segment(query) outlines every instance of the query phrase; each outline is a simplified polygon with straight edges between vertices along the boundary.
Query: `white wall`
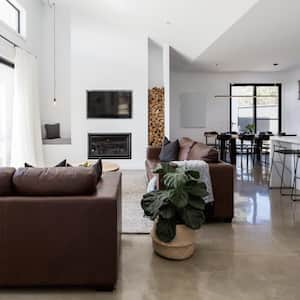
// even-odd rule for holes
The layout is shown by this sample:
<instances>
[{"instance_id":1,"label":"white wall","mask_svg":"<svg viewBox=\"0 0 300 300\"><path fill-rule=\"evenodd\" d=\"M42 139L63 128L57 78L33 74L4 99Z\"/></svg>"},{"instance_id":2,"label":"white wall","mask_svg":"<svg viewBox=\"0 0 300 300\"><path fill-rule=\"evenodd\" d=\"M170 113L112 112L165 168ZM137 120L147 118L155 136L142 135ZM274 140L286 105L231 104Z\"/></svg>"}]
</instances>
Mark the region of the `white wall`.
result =
<instances>
[{"instance_id":1,"label":"white wall","mask_svg":"<svg viewBox=\"0 0 300 300\"><path fill-rule=\"evenodd\" d=\"M283 84L283 111L284 113L283 118L285 125L285 130L289 132L296 133L300 136L300 121L299 123L300 110L299 89L298 82L300 79L300 69L297 69L286 73Z\"/></svg>"},{"instance_id":2,"label":"white wall","mask_svg":"<svg viewBox=\"0 0 300 300\"><path fill-rule=\"evenodd\" d=\"M71 136L71 128L70 93L70 40L71 36L70 29L70 14L69 10L58 2L57 1L56 8L56 98L57 100L55 106L53 101L54 95L53 83L54 81L54 69L53 30L53 10L46 5L44 5L42 15L42 48L40 70L41 76L40 85L41 107L41 118L42 124L49 123L60 123L61 132L61 136L68 138Z\"/></svg>"},{"instance_id":3,"label":"white wall","mask_svg":"<svg viewBox=\"0 0 300 300\"><path fill-rule=\"evenodd\" d=\"M171 106L170 99L170 92L171 88L170 77L170 46L164 43L163 48L163 74L164 86L165 106L164 105L165 112L165 136L170 137L171 133L171 109L170 104Z\"/></svg>"},{"instance_id":4,"label":"white wall","mask_svg":"<svg viewBox=\"0 0 300 300\"><path fill-rule=\"evenodd\" d=\"M61 125L61 131L62 137L70 137L71 133L70 122L70 14L68 10L58 2L56 14L56 42L57 62L56 67L57 83L57 105L53 106L53 20L52 15L53 11L39 0L18 0L18 3L26 10L26 36L23 37L12 30L3 23L0 22L0 33L27 50L37 57L39 65L39 74L41 113L41 117L42 123L54 123L59 122ZM12 60L15 52L12 46L0 39L0 53Z\"/></svg>"},{"instance_id":5,"label":"white wall","mask_svg":"<svg viewBox=\"0 0 300 300\"><path fill-rule=\"evenodd\" d=\"M40 53L41 39L41 30L40 26L41 22L41 14L43 5L42 5L41 1L37 0L17 0L18 3L25 9L26 13L26 36L24 37L18 34L12 30L4 23L0 22L0 33L17 44L29 51L39 58Z\"/></svg>"},{"instance_id":6,"label":"white wall","mask_svg":"<svg viewBox=\"0 0 300 300\"><path fill-rule=\"evenodd\" d=\"M148 85L149 89L150 89L154 87L163 87L164 83L163 74L163 49L160 45L153 41L153 40L149 39L148 42L148 81Z\"/></svg>"},{"instance_id":7,"label":"white wall","mask_svg":"<svg viewBox=\"0 0 300 300\"><path fill-rule=\"evenodd\" d=\"M148 41L146 36L136 36L122 31L122 29L103 26L87 22L89 20L73 17L71 27L71 118L72 146L69 155L71 161L77 162L81 162L87 159L87 136L88 132L95 133L132 133L132 160L113 160L120 164L122 168L143 168L144 164L147 141L147 122L148 59ZM133 114L132 119L87 119L86 114L86 90L101 90L103 89L118 90L116 89L132 90L133 94Z\"/></svg>"},{"instance_id":8,"label":"white wall","mask_svg":"<svg viewBox=\"0 0 300 300\"><path fill-rule=\"evenodd\" d=\"M195 139L203 141L203 132L208 130L225 131L229 130L229 98L215 99L214 95L229 95L229 83L282 83L282 130L291 133L296 133L300 135L300 127L297 123L300 114L300 101L298 101L298 91L297 82L300 78L300 70L296 71L290 72L255 73L251 72L235 73L190 73L171 72L171 89L170 112L171 134L172 139L184 136L188 136ZM180 121L180 96L185 93L199 93L206 101L206 128L182 128Z\"/></svg>"},{"instance_id":9,"label":"white wall","mask_svg":"<svg viewBox=\"0 0 300 300\"><path fill-rule=\"evenodd\" d=\"M68 158L71 163L76 164L87 160L87 133L132 133L132 160L115 160L122 168L133 169L144 169L144 164L147 141L148 107L148 38L143 35L138 35L124 32L122 28L115 28L89 20L88 17L72 15L64 6L58 5L56 15L57 37L56 41L57 61L57 105L52 103L53 57L52 19L50 10L45 6L43 16L43 51L41 92L43 96L41 100L42 122L60 122L63 137L71 137L71 145L43 145L46 164L51 165L64 158ZM86 90L101 90L103 89L118 90L133 90L133 119L86 119Z\"/></svg>"}]
</instances>

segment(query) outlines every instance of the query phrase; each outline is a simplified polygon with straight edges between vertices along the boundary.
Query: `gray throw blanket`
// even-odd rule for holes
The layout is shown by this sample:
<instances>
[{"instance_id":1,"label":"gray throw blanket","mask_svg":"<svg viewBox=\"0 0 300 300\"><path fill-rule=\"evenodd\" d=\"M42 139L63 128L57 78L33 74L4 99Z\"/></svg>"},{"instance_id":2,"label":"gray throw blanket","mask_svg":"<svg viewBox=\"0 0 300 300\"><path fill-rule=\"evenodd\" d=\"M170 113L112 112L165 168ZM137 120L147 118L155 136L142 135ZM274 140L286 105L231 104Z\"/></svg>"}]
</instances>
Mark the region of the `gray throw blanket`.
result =
<instances>
[{"instance_id":1,"label":"gray throw blanket","mask_svg":"<svg viewBox=\"0 0 300 300\"><path fill-rule=\"evenodd\" d=\"M199 180L200 182L204 182L206 184L207 190L209 195L204 199L205 203L210 203L214 201L213 189L212 188L211 178L208 165L205 161L197 160L190 160L188 161L173 161L172 163L176 164L177 166L182 167L187 170L194 170L199 171L200 175L200 179ZM148 192L154 191L156 189L157 183L156 185L157 178L155 175L149 182L148 186L147 191Z\"/></svg>"}]
</instances>

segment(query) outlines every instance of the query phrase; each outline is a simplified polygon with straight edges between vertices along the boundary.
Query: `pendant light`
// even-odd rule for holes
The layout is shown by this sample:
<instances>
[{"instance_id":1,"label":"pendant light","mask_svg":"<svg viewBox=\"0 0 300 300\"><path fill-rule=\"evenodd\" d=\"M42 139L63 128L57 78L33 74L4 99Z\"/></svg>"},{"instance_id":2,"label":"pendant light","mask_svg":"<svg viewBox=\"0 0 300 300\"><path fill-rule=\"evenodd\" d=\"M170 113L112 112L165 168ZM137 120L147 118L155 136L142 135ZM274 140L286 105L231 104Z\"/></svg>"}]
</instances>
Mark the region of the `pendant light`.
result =
<instances>
[{"instance_id":1,"label":"pendant light","mask_svg":"<svg viewBox=\"0 0 300 300\"><path fill-rule=\"evenodd\" d=\"M52 11L52 15L53 21L52 19L53 25L52 23L53 29L53 52L53 101L53 105L56 105L57 101L56 94L56 5L55 0L48 0L48 5Z\"/></svg>"}]
</instances>

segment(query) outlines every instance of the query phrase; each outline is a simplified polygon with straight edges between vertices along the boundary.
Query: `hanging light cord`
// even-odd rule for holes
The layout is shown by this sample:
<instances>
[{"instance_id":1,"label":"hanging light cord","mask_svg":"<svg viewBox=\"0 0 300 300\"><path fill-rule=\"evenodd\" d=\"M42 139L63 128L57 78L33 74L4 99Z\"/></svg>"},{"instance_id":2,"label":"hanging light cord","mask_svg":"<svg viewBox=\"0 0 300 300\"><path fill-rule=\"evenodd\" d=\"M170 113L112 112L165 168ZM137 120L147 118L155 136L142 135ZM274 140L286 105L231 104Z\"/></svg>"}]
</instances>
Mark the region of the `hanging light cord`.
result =
<instances>
[{"instance_id":1,"label":"hanging light cord","mask_svg":"<svg viewBox=\"0 0 300 300\"><path fill-rule=\"evenodd\" d=\"M53 101L55 105L57 100L56 97L56 6L54 1L53 4L53 41Z\"/></svg>"}]
</instances>

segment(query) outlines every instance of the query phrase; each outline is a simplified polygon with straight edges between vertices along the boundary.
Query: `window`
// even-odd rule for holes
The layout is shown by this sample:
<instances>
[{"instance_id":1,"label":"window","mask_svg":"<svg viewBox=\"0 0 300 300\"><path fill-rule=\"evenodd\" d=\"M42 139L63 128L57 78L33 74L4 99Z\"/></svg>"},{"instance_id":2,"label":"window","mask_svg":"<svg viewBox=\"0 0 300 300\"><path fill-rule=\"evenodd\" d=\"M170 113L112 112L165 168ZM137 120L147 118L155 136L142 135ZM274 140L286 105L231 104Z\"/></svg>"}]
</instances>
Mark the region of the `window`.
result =
<instances>
[{"instance_id":1,"label":"window","mask_svg":"<svg viewBox=\"0 0 300 300\"><path fill-rule=\"evenodd\" d=\"M15 31L20 34L21 34L21 11L19 7L17 7L15 3L9 0L0 0L0 20L2 21Z\"/></svg>"},{"instance_id":2,"label":"window","mask_svg":"<svg viewBox=\"0 0 300 300\"><path fill-rule=\"evenodd\" d=\"M234 84L230 86L230 90L232 98L230 100L230 125L231 131L241 132L246 131L246 127L253 127L255 132L265 132L269 131L275 134L281 133L281 84Z\"/></svg>"}]
</instances>

